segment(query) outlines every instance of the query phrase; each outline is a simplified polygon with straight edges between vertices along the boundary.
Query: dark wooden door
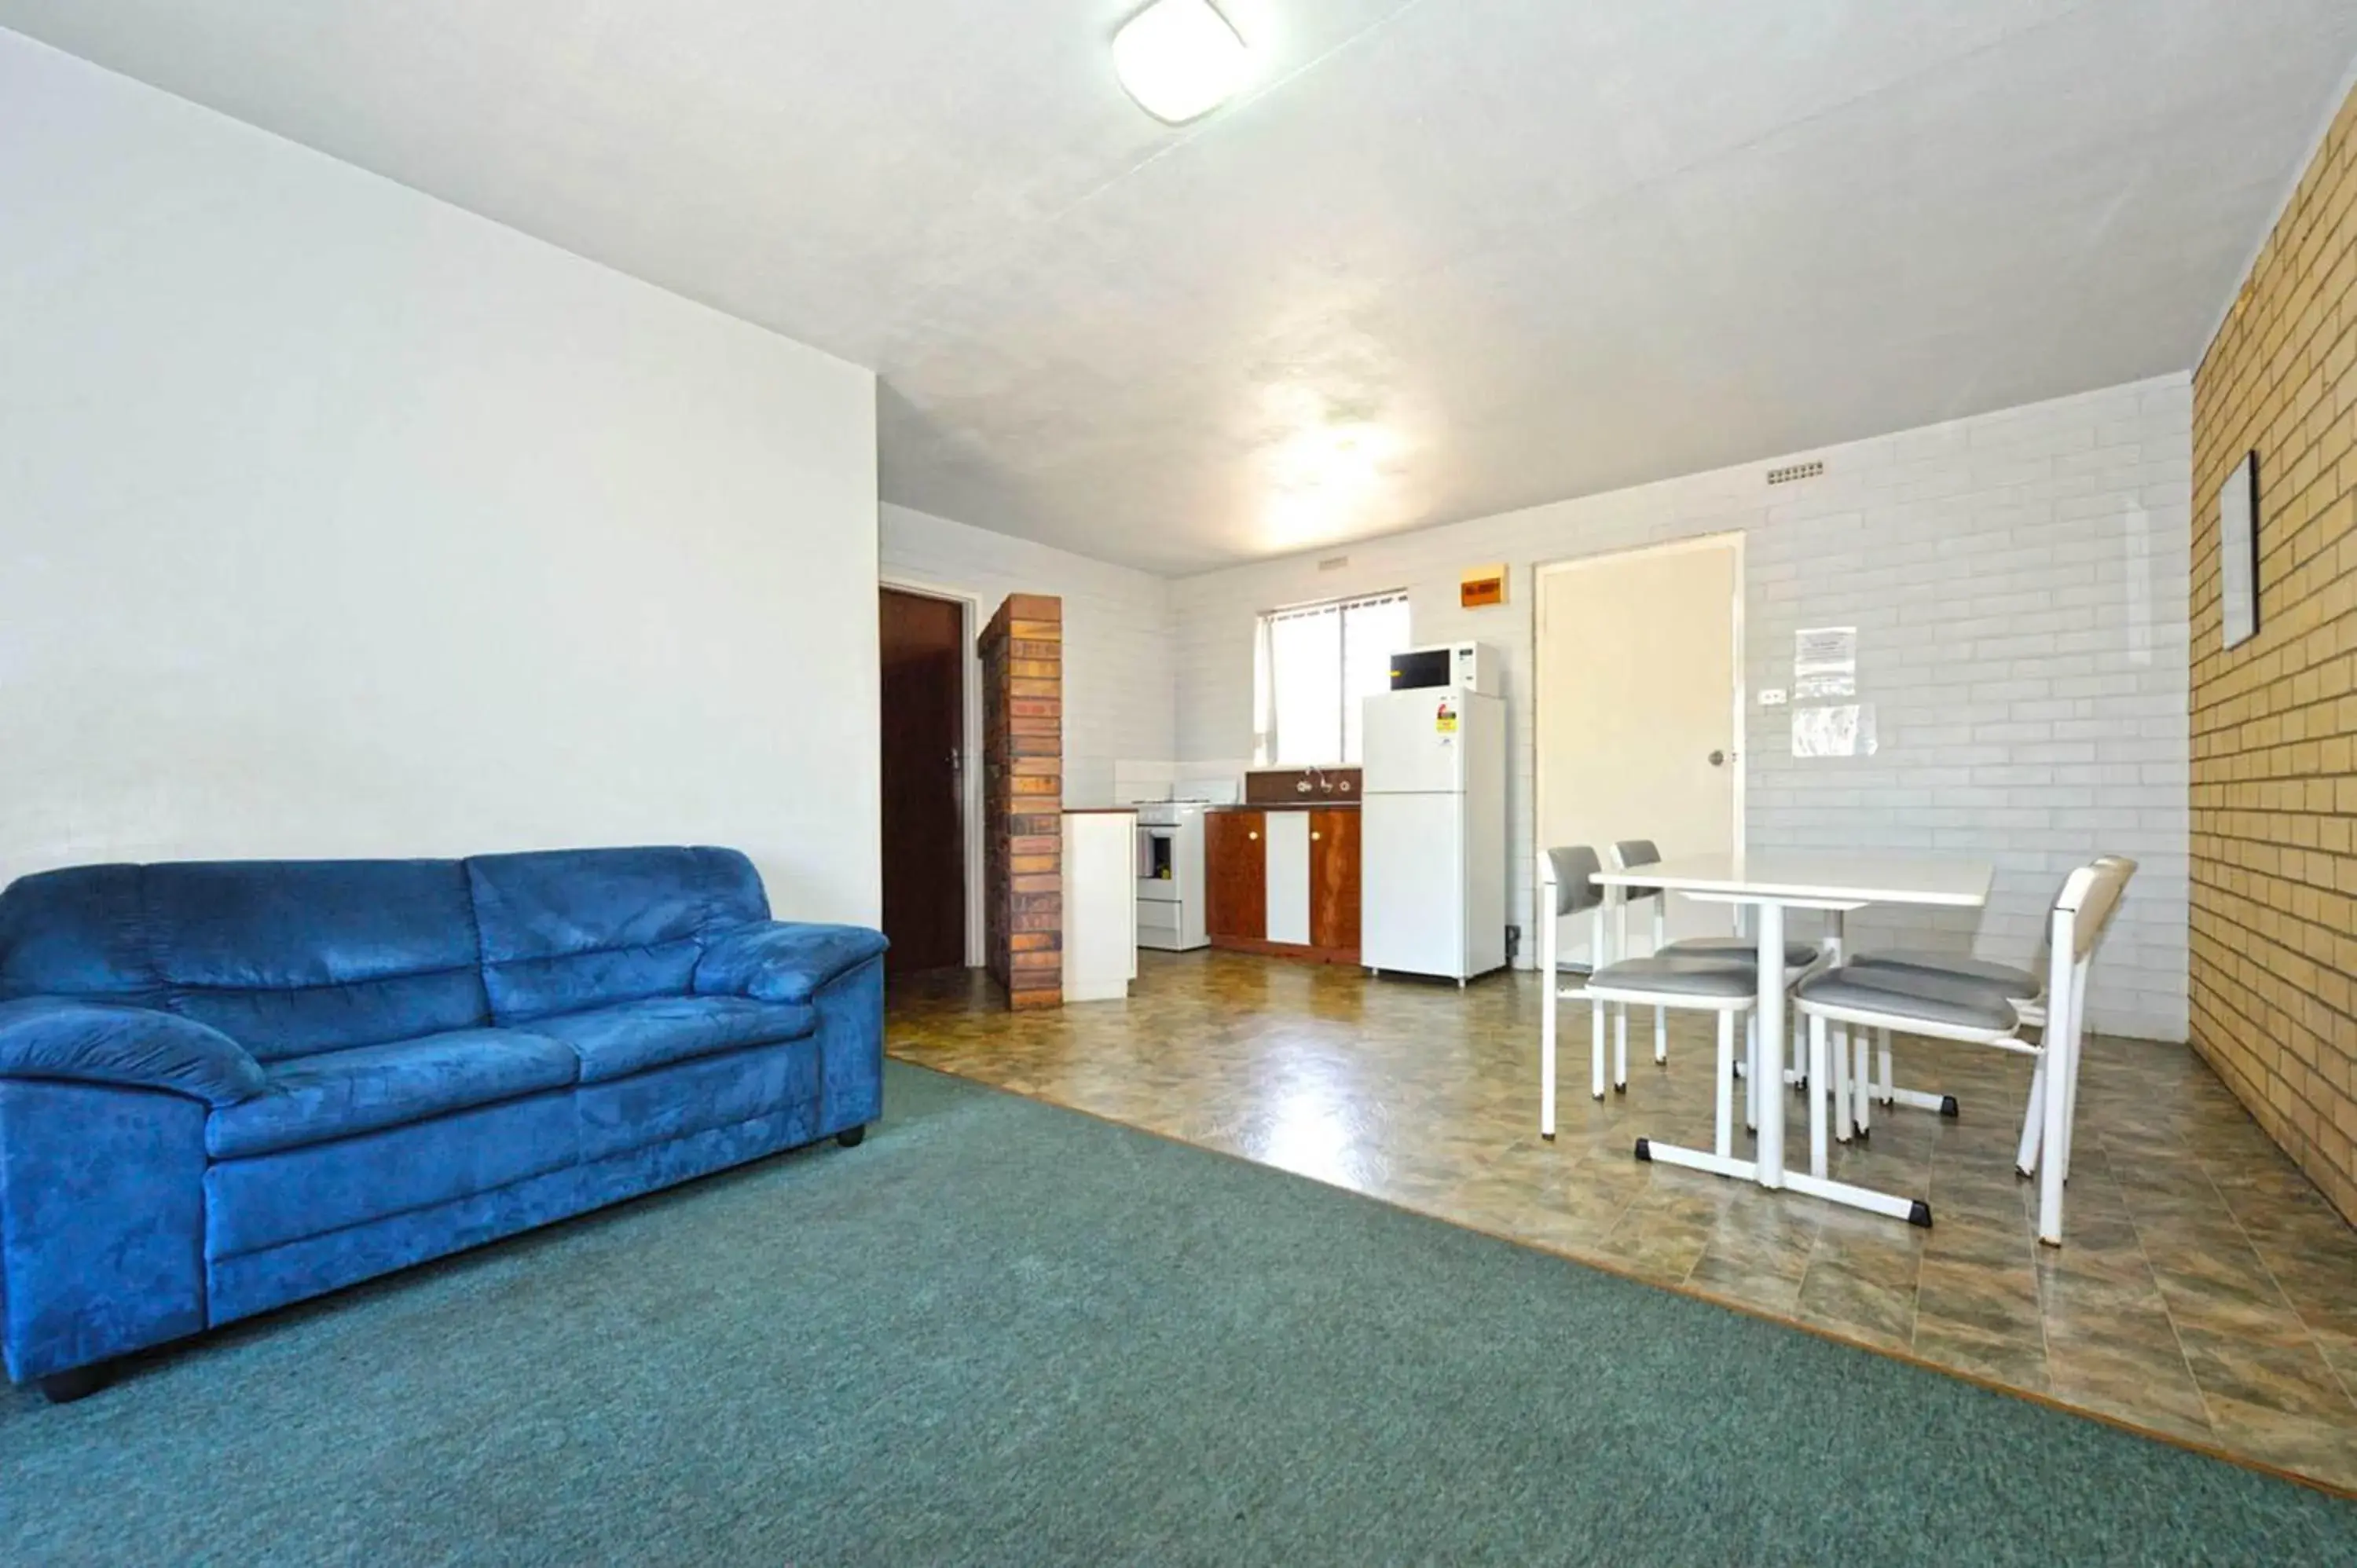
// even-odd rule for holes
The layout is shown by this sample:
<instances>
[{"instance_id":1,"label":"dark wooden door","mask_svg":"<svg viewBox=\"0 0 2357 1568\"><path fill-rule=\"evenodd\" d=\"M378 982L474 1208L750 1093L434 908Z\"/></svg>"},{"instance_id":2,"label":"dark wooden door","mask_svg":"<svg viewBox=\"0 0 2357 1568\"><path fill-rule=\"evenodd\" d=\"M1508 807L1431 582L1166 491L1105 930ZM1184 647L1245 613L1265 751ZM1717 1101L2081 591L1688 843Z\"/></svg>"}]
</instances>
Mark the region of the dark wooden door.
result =
<instances>
[{"instance_id":1,"label":"dark wooden door","mask_svg":"<svg viewBox=\"0 0 2357 1568\"><path fill-rule=\"evenodd\" d=\"M1212 811L1206 814L1207 935L1263 940L1266 931L1265 814L1256 811Z\"/></svg>"},{"instance_id":2,"label":"dark wooden door","mask_svg":"<svg viewBox=\"0 0 2357 1568\"><path fill-rule=\"evenodd\" d=\"M887 588L880 592L883 925L890 943L887 973L907 973L962 965L965 962L965 855L963 832L961 753L963 725L964 617L960 604Z\"/></svg>"},{"instance_id":3,"label":"dark wooden door","mask_svg":"<svg viewBox=\"0 0 2357 1568\"><path fill-rule=\"evenodd\" d=\"M1311 812L1311 943L1329 951L1357 951L1361 942L1360 813L1355 810L1321 810Z\"/></svg>"}]
</instances>

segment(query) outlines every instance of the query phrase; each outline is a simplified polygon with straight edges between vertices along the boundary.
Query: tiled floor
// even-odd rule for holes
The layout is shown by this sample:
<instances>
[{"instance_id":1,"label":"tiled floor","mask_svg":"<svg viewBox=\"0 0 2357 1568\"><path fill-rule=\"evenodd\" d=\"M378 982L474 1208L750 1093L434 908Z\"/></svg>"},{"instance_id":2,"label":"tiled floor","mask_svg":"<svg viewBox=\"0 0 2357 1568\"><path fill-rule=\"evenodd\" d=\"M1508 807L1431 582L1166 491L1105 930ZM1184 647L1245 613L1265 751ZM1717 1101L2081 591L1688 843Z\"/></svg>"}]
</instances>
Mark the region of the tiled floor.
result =
<instances>
[{"instance_id":1,"label":"tiled floor","mask_svg":"<svg viewBox=\"0 0 2357 1568\"><path fill-rule=\"evenodd\" d=\"M1900 1081L1955 1093L1962 1118L1880 1111L1869 1145L1841 1154L1835 1175L1931 1199L1937 1221L1930 1230L1631 1158L1639 1134L1706 1146L1710 1139L1710 1047L1698 1022L1674 1021L1668 1068L1650 1062L1650 1015L1632 1015L1631 1092L1600 1104L1587 1095L1585 1015L1572 1013L1557 1142L1535 1134L1539 985L1531 975L1490 978L1468 990L1225 953L1146 954L1131 1000L1019 1015L1003 1012L978 974L928 977L895 988L888 1047L899 1058L1337 1184L1399 1205L1827 1330L2352 1489L2357 1477L2357 1238L2185 1047L2096 1039L2086 1055L2064 1248L2036 1245L2030 1189L2011 1169L2029 1071L2020 1059L1900 1041Z\"/></svg>"}]
</instances>

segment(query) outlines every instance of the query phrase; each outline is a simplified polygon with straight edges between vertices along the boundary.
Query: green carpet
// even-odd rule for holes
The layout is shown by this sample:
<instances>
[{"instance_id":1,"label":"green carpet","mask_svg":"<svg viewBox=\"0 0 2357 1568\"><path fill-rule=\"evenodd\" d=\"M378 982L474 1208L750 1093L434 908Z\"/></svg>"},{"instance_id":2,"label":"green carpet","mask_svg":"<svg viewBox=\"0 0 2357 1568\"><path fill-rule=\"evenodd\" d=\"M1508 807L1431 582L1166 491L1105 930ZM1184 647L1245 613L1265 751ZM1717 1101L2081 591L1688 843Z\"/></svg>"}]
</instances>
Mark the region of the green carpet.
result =
<instances>
[{"instance_id":1,"label":"green carpet","mask_svg":"<svg viewBox=\"0 0 2357 1568\"><path fill-rule=\"evenodd\" d=\"M2348 1562L2357 1551L2357 1505L1270 1171L895 1064L885 1122L862 1149L795 1155L348 1293L149 1360L107 1394L54 1410L23 1391L0 1397L0 1562L93 1563L1347 1563L1465 1562L1998 1563Z\"/></svg>"}]
</instances>

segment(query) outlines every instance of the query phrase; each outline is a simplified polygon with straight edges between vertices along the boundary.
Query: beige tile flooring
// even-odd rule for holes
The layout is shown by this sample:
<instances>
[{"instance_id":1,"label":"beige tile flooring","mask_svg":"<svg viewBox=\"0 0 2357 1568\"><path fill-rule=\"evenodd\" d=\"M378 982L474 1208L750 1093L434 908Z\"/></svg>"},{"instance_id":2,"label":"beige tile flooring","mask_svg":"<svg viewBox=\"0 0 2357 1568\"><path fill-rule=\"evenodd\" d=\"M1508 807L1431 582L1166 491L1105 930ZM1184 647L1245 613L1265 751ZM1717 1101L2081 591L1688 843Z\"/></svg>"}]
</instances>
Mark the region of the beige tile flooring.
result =
<instances>
[{"instance_id":1,"label":"beige tile flooring","mask_svg":"<svg viewBox=\"0 0 2357 1568\"><path fill-rule=\"evenodd\" d=\"M1144 956L1131 999L1018 1015L1002 1010L980 975L957 972L897 983L888 1010L888 1047L896 1057L1350 1188L1387 1201L2212 1447L2348 1490L2357 1477L2357 1238L2186 1047L2104 1039L2090 1042L2063 1249L2040 1248L2032 1231L2033 1189L2011 1169L2029 1072L2022 1059L1900 1040L1899 1081L1956 1094L1962 1117L1880 1110L1869 1144L1840 1153L1835 1176L1931 1200L1936 1223L1929 1230L1631 1158L1637 1135L1708 1144L1712 1078L1706 1023L1674 1019L1667 1068L1650 1061L1651 1015L1631 1016L1631 1082L1626 1098L1588 1098L1585 1015L1570 1012L1559 1139L1536 1135L1539 984L1533 975L1495 976L1467 989L1222 952Z\"/></svg>"}]
</instances>

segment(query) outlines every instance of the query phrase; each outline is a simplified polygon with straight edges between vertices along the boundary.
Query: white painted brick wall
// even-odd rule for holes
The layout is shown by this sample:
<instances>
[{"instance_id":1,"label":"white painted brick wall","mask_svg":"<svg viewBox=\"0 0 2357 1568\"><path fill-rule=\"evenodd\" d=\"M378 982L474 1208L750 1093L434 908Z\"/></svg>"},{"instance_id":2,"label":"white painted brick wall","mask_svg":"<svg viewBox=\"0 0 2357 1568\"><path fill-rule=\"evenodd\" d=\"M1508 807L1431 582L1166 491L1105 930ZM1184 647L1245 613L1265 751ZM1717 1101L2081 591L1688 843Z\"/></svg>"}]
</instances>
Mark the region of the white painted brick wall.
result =
<instances>
[{"instance_id":1,"label":"white painted brick wall","mask_svg":"<svg viewBox=\"0 0 2357 1568\"><path fill-rule=\"evenodd\" d=\"M880 510L879 572L882 579L975 594L985 622L1009 592L1052 594L1062 598L1065 620L1064 735L1067 805L1114 804L1114 773L1116 761L1173 757L1174 689L1171 583L1164 578L887 503Z\"/></svg>"},{"instance_id":2,"label":"white painted brick wall","mask_svg":"<svg viewBox=\"0 0 2357 1568\"><path fill-rule=\"evenodd\" d=\"M2186 1033L2190 394L2187 377L2176 375L1790 456L1183 579L1174 585L1178 757L1234 759L1250 750L1253 621L1267 607L1337 595L1406 588L1417 642L1480 639L1502 652L1511 717L1513 918L1530 929L1532 568L1537 564L1738 528L1749 533L1746 661L1750 690L1790 685L1793 631L1805 625L1858 626L1861 698L1877 706L1881 752L1855 761L1792 757L1785 711L1752 709L1747 759L1749 843L1952 851L1988 857L1998 868L1991 906L1977 917L1862 911L1853 932L1868 944L1919 938L2018 963L2034 945L2040 909L2064 871L2099 850L2134 854L2143 865L2094 973L2093 1022L2113 1032L2181 1041ZM1455 603L1460 569L1501 559L1513 567L1509 606L1468 613ZM1770 489L1765 470L1800 456L1824 459L1824 477ZM1318 558L1347 554L1343 570L1318 571Z\"/></svg>"}]
</instances>

